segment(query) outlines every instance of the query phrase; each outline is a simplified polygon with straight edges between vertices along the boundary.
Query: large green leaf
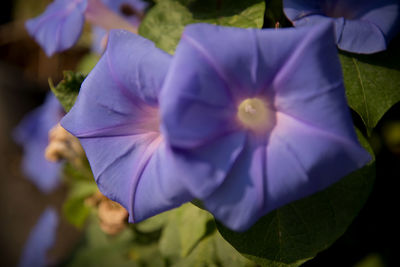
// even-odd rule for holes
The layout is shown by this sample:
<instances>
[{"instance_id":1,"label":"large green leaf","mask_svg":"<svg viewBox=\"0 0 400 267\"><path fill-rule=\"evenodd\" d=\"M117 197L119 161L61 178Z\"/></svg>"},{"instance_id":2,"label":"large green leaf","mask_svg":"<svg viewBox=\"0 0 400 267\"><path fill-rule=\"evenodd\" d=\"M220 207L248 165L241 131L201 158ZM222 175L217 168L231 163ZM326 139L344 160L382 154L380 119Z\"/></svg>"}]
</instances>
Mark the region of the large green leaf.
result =
<instances>
[{"instance_id":1,"label":"large green leaf","mask_svg":"<svg viewBox=\"0 0 400 267\"><path fill-rule=\"evenodd\" d=\"M400 48L400 37L393 41L390 48L384 52L371 55L358 55L342 52L340 55L342 65L347 97L350 107L356 111L361 117L367 129L368 135L377 124L386 111L390 109L395 104L400 101Z\"/></svg>"},{"instance_id":2,"label":"large green leaf","mask_svg":"<svg viewBox=\"0 0 400 267\"><path fill-rule=\"evenodd\" d=\"M113 266L120 267L133 267L138 266L135 261L129 257L129 251L132 247L131 245L134 237L132 231L127 229L115 237L108 236L100 229L98 221L93 215L86 230L84 243L81 244L65 265L69 267L86 267L90 266L103 267Z\"/></svg>"},{"instance_id":3,"label":"large green leaf","mask_svg":"<svg viewBox=\"0 0 400 267\"><path fill-rule=\"evenodd\" d=\"M217 1L213 0L159 0L155 6L150 10L141 24L138 32L143 36L154 41L157 46L169 53L173 53L178 42L185 25L193 23L198 23L202 22L228 26L232 26L246 28L261 28L263 24L263 19L265 8L264 0L244 0L240 1L234 0Z\"/></svg>"},{"instance_id":4,"label":"large green leaf","mask_svg":"<svg viewBox=\"0 0 400 267\"><path fill-rule=\"evenodd\" d=\"M375 165L373 160L371 163L347 176L327 189L311 196L292 203L276 210L263 217L251 228L247 232L239 233L231 231L220 224L217 224L218 229L224 238L229 242L242 254L262 266L298 266L328 247L343 234L364 204L372 188L375 175ZM367 141L359 134L360 142L372 153Z\"/></svg>"},{"instance_id":5,"label":"large green leaf","mask_svg":"<svg viewBox=\"0 0 400 267\"><path fill-rule=\"evenodd\" d=\"M160 248L162 253L167 256L175 258L183 257L187 256L200 240L207 232L207 222L212 220L212 216L208 213L190 204L186 204L179 208L169 212L168 220L166 225L164 228L160 241Z\"/></svg>"},{"instance_id":6,"label":"large green leaf","mask_svg":"<svg viewBox=\"0 0 400 267\"><path fill-rule=\"evenodd\" d=\"M146 233L157 231L163 228L163 227L168 221L168 217L169 213L167 212L163 212L165 213L162 213L135 224L136 229L141 232Z\"/></svg>"},{"instance_id":7,"label":"large green leaf","mask_svg":"<svg viewBox=\"0 0 400 267\"><path fill-rule=\"evenodd\" d=\"M179 208L168 212L168 219L163 231L160 241L160 250L172 267L184 267L188 266L195 267L227 266L232 267L249 267L255 265L241 255L221 237L215 226L212 216L206 211L198 208L191 204L185 204Z\"/></svg>"}]
</instances>

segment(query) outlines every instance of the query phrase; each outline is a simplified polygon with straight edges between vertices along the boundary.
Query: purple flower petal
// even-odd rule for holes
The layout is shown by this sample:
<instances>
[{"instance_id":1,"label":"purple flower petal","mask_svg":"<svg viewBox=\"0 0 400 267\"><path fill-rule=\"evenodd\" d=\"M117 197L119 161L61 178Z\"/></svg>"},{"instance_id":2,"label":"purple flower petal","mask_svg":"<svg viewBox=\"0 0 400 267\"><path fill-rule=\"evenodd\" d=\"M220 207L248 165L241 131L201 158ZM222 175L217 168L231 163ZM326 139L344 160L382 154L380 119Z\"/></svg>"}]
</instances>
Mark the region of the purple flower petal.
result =
<instances>
[{"instance_id":1,"label":"purple flower petal","mask_svg":"<svg viewBox=\"0 0 400 267\"><path fill-rule=\"evenodd\" d=\"M266 159L265 146L248 138L245 148L239 156L232 168L228 173L224 183L209 196L204 199L205 206L217 219L221 221L229 228L239 231L245 230L253 224L263 215L265 192L264 192L266 172L266 166L265 161Z\"/></svg>"},{"instance_id":2,"label":"purple flower petal","mask_svg":"<svg viewBox=\"0 0 400 267\"><path fill-rule=\"evenodd\" d=\"M70 112L64 118L60 124L79 139L85 150L100 190L109 198L122 204L129 212L131 222L143 219L154 214L152 210L143 210L141 204L136 204L136 200L150 207L155 207L159 210L166 210L181 204L181 198L160 202L161 197L167 199L182 193L180 189L172 187L162 188L166 194L153 198L154 203L147 201L148 195L153 195L153 190L146 185L154 183L153 179L167 179L154 174L160 173L158 157L165 157L158 150L163 141L162 137L159 131L158 106L158 95L170 63L170 56L155 47L153 43L141 37L125 31L111 31L106 52L84 82L77 100ZM137 188L143 181L145 190L137 198L136 194ZM135 215L138 208L138 216Z\"/></svg>"},{"instance_id":3,"label":"purple flower petal","mask_svg":"<svg viewBox=\"0 0 400 267\"><path fill-rule=\"evenodd\" d=\"M227 171L229 172L244 147L246 135L244 132L238 131L219 138L210 139L207 144L196 148L197 149L187 149L183 150L177 149L174 150L175 166L178 171L177 175L193 196L197 198L202 199L210 195L225 180Z\"/></svg>"},{"instance_id":4,"label":"purple flower petal","mask_svg":"<svg viewBox=\"0 0 400 267\"><path fill-rule=\"evenodd\" d=\"M26 27L29 33L40 45L45 51L48 56L50 56L57 52L63 51L73 46L80 36L84 22L84 14L87 4L87 0L57 0L48 6L45 12L39 16L26 22Z\"/></svg>"},{"instance_id":5,"label":"purple flower petal","mask_svg":"<svg viewBox=\"0 0 400 267\"><path fill-rule=\"evenodd\" d=\"M399 30L400 20L400 2L396 0L376 0L362 1L358 0L346 1L340 0L330 1L284 0L284 12L293 23L298 27L308 25L308 26L320 23L330 18L335 21L336 31L336 43L340 49L351 52L368 54L378 52L386 49L388 42L396 35Z\"/></svg>"},{"instance_id":6,"label":"purple flower petal","mask_svg":"<svg viewBox=\"0 0 400 267\"><path fill-rule=\"evenodd\" d=\"M266 199L265 200L264 212L268 212L293 201L314 193L325 188L356 169L360 168L371 159L370 155L357 143L356 138L352 139L340 136L326 128L321 129L297 120L283 113L278 112L277 119L277 124L271 134L266 153L267 179L264 187Z\"/></svg>"},{"instance_id":7,"label":"purple flower petal","mask_svg":"<svg viewBox=\"0 0 400 267\"><path fill-rule=\"evenodd\" d=\"M14 132L14 138L16 142L23 146L24 151L23 162L22 160L24 174L44 193L49 193L55 189L59 184L60 180L60 173L62 165L63 164L50 162L45 159L45 150L48 144L48 133L60 120L64 113L63 109L53 94L49 93L43 105L30 113L24 118Z\"/></svg>"},{"instance_id":8,"label":"purple flower petal","mask_svg":"<svg viewBox=\"0 0 400 267\"><path fill-rule=\"evenodd\" d=\"M296 40L292 42L297 45L291 51L287 49L285 53L290 55L286 60L285 65L278 71L271 84L275 94L274 101L274 105L277 110L299 119L318 128L325 129L332 133L342 136L351 140L357 140L354 130L349 112L336 112L339 110L348 110L343 82L340 62L336 53L333 38L332 31L328 30L330 23L323 23L316 27L311 32L306 28L300 28L290 35ZM321 43L321 39L326 41Z\"/></svg>"},{"instance_id":9,"label":"purple flower petal","mask_svg":"<svg viewBox=\"0 0 400 267\"><path fill-rule=\"evenodd\" d=\"M192 200L193 198L179 178L182 175L187 175L187 173L181 173L179 169L174 166L174 156L168 146L163 141L150 160L147 166L144 170L135 192L135 198L133 202L134 206L134 212L130 219L131 222L138 222L164 211L168 209L174 208L184 203Z\"/></svg>"},{"instance_id":10,"label":"purple flower petal","mask_svg":"<svg viewBox=\"0 0 400 267\"><path fill-rule=\"evenodd\" d=\"M300 29L264 30L250 30L221 27L202 24L188 26L174 56L161 96L161 110L163 122L163 132L176 153L180 170L193 170L182 180L193 195L204 201L205 205L216 217L233 230L245 230L266 213L285 204L321 190L369 161L369 155L358 143L346 103L340 66L333 37L333 24L322 23L314 27L305 27ZM255 128L239 117L239 112L265 116L258 123L267 123L265 127ZM233 133L246 135L246 140L230 142ZM245 102L250 105L241 110L241 105ZM226 134L223 130L228 126L233 125ZM215 166L225 166L214 173ZM219 44L233 44L228 47Z\"/></svg>"},{"instance_id":11,"label":"purple flower petal","mask_svg":"<svg viewBox=\"0 0 400 267\"><path fill-rule=\"evenodd\" d=\"M51 208L47 208L40 217L37 223L31 232L23 250L19 264L19 267L42 267L47 266L47 259L46 255L48 251L53 245L55 241L56 231L58 224L58 218L57 214L55 210Z\"/></svg>"}]
</instances>

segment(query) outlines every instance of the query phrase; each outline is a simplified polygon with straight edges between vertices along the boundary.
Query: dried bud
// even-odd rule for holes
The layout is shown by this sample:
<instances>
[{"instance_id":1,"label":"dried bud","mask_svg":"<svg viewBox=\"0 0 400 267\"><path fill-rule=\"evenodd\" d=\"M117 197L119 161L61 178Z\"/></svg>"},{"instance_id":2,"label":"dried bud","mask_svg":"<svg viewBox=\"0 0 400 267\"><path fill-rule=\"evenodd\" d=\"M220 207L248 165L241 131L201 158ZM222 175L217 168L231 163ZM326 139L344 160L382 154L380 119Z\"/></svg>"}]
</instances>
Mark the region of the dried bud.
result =
<instances>
[{"instance_id":1,"label":"dried bud","mask_svg":"<svg viewBox=\"0 0 400 267\"><path fill-rule=\"evenodd\" d=\"M89 197L85 199L85 204L90 207L97 207L103 200L107 200L107 198L99 191L96 192L96 193Z\"/></svg>"},{"instance_id":2,"label":"dried bud","mask_svg":"<svg viewBox=\"0 0 400 267\"><path fill-rule=\"evenodd\" d=\"M60 124L55 125L49 132L49 144L46 149L45 154L46 159L50 161L55 162L65 159L73 163L74 164L79 165L80 160L84 153L83 149L80 144L78 139L65 130Z\"/></svg>"},{"instance_id":3,"label":"dried bud","mask_svg":"<svg viewBox=\"0 0 400 267\"><path fill-rule=\"evenodd\" d=\"M125 228L128 216L128 212L119 204L115 202L108 199L105 199L100 202L98 209L98 214L100 221L100 226L105 233L112 235L118 234L120 232Z\"/></svg>"}]
</instances>

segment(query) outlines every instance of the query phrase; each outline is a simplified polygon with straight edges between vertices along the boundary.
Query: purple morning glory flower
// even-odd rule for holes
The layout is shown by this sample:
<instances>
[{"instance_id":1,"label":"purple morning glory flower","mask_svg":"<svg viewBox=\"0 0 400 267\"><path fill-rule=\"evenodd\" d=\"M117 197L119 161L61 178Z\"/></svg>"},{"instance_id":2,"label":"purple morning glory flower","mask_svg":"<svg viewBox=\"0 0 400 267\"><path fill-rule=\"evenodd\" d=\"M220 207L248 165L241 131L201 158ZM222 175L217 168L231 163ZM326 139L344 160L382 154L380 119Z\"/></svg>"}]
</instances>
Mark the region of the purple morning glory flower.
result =
<instances>
[{"instance_id":1,"label":"purple morning glory flower","mask_svg":"<svg viewBox=\"0 0 400 267\"><path fill-rule=\"evenodd\" d=\"M61 121L61 125L79 139L86 153L100 191L110 199L119 203L130 213L129 222L137 222L160 212L177 206L192 199L178 179L178 171L174 169L172 162L172 153L164 141L159 129L158 96L171 60L171 56L155 47L153 43L141 37L122 30L112 30L110 34L107 49L98 63L90 73L83 83L76 103L70 111Z\"/></svg>"},{"instance_id":2,"label":"purple morning glory flower","mask_svg":"<svg viewBox=\"0 0 400 267\"><path fill-rule=\"evenodd\" d=\"M19 267L42 267L47 266L47 259L46 255L48 250L52 247L55 241L56 231L58 224L58 217L56 212L53 208L48 208L43 212L34 228L32 230L26 243L19 263Z\"/></svg>"},{"instance_id":3,"label":"purple morning glory flower","mask_svg":"<svg viewBox=\"0 0 400 267\"><path fill-rule=\"evenodd\" d=\"M322 23L312 27L293 28L277 30L273 29L258 30L222 27L204 24L190 25L185 29L172 61L160 95L160 106L163 135L174 151L174 167L180 170L178 177L193 196L202 200L206 208L219 220L233 230L246 230L263 215L288 203L314 193L325 188L351 172L361 167L370 160L369 154L360 146L355 133L345 96L340 65L334 40L332 23Z\"/></svg>"},{"instance_id":4,"label":"purple morning glory flower","mask_svg":"<svg viewBox=\"0 0 400 267\"><path fill-rule=\"evenodd\" d=\"M115 1L103 0L103 2L99 0L56 0L49 5L44 13L37 17L26 22L26 27L29 33L41 46L49 57L56 52L60 52L69 49L76 43L80 36L84 25L85 19L92 23L106 30L117 28L125 29L135 31L135 26L138 19L132 16L126 19L117 14L122 12L119 9L118 2L121 6L124 2L129 5L137 5L136 10L141 11L147 6L139 0L133 0Z\"/></svg>"},{"instance_id":5,"label":"purple morning glory flower","mask_svg":"<svg viewBox=\"0 0 400 267\"><path fill-rule=\"evenodd\" d=\"M283 0L284 12L296 27L317 24L327 20L333 20L335 25L336 43L340 49L351 52L368 54L386 50L388 42L396 35L399 30L400 22L400 1L396 0L325 0L318 1L316 0L311 1L303 0Z\"/></svg>"},{"instance_id":6,"label":"purple morning glory flower","mask_svg":"<svg viewBox=\"0 0 400 267\"><path fill-rule=\"evenodd\" d=\"M64 114L63 109L54 95L49 92L43 105L39 107L27 115L21 122L14 132L14 138L16 142L23 146L24 154L22 164L25 175L44 193L49 193L59 185L60 179L61 163L56 163L50 162L45 159L45 151L49 141L48 136L50 129L58 123Z\"/></svg>"}]
</instances>

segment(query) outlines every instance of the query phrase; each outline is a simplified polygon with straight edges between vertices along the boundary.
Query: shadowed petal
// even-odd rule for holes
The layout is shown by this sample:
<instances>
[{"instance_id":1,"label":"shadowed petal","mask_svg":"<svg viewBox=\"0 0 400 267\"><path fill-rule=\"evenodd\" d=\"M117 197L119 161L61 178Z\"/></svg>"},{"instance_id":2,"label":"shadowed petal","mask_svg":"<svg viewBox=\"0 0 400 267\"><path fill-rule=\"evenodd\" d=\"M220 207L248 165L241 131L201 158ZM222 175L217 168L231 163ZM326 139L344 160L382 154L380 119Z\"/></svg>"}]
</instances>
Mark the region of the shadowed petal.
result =
<instances>
[{"instance_id":1,"label":"shadowed petal","mask_svg":"<svg viewBox=\"0 0 400 267\"><path fill-rule=\"evenodd\" d=\"M315 127L296 120L291 117L278 112L277 119L277 124L272 133L267 148L266 162L267 168L267 173L265 187L265 212L271 211L288 203L314 193L323 189L334 183L351 172L363 166L371 160L370 156L358 143L357 139L350 139L338 136L327 130L315 128Z\"/></svg>"},{"instance_id":2,"label":"shadowed petal","mask_svg":"<svg viewBox=\"0 0 400 267\"><path fill-rule=\"evenodd\" d=\"M58 224L58 217L55 210L50 207L43 212L34 228L32 230L27 240L18 266L21 267L41 267L48 266L46 255L48 251L53 245L55 241L56 231Z\"/></svg>"},{"instance_id":3,"label":"shadowed petal","mask_svg":"<svg viewBox=\"0 0 400 267\"><path fill-rule=\"evenodd\" d=\"M396 0L380 0L378 1L369 1L371 8L365 11L360 15L362 20L369 21L375 24L383 33L387 42L391 40L399 32L400 22L400 1Z\"/></svg>"},{"instance_id":4,"label":"shadowed petal","mask_svg":"<svg viewBox=\"0 0 400 267\"><path fill-rule=\"evenodd\" d=\"M57 52L63 51L73 46L80 36L84 22L84 14L87 4L87 0L56 0L48 6L45 12L39 16L26 22L26 27L29 33L40 45L45 51L48 56L50 56Z\"/></svg>"},{"instance_id":5,"label":"shadowed petal","mask_svg":"<svg viewBox=\"0 0 400 267\"><path fill-rule=\"evenodd\" d=\"M400 20L400 2L396 0L374 0L364 1L358 0L344 1L342 0L330 1L284 0L284 12L296 27L315 25L324 21L329 18L335 21L336 31L336 43L340 49L351 52L369 54L385 50L389 41L396 35L399 30Z\"/></svg>"},{"instance_id":6,"label":"shadowed petal","mask_svg":"<svg viewBox=\"0 0 400 267\"><path fill-rule=\"evenodd\" d=\"M208 196L223 182L242 150L245 144L246 133L242 131L238 131L218 138L210 139L207 144L192 150L193 149L186 150L174 149L174 156L175 158L174 165L179 172L178 176L182 183L186 186L193 196L202 199Z\"/></svg>"},{"instance_id":7,"label":"shadowed petal","mask_svg":"<svg viewBox=\"0 0 400 267\"><path fill-rule=\"evenodd\" d=\"M348 20L336 19L335 22L337 26L339 23L343 24L342 30L340 36L337 35L337 43L339 48L343 50L352 52L369 54L381 51L386 50L387 46L387 42L379 27L369 21L357 20ZM338 25L336 29L340 29Z\"/></svg>"}]
</instances>

